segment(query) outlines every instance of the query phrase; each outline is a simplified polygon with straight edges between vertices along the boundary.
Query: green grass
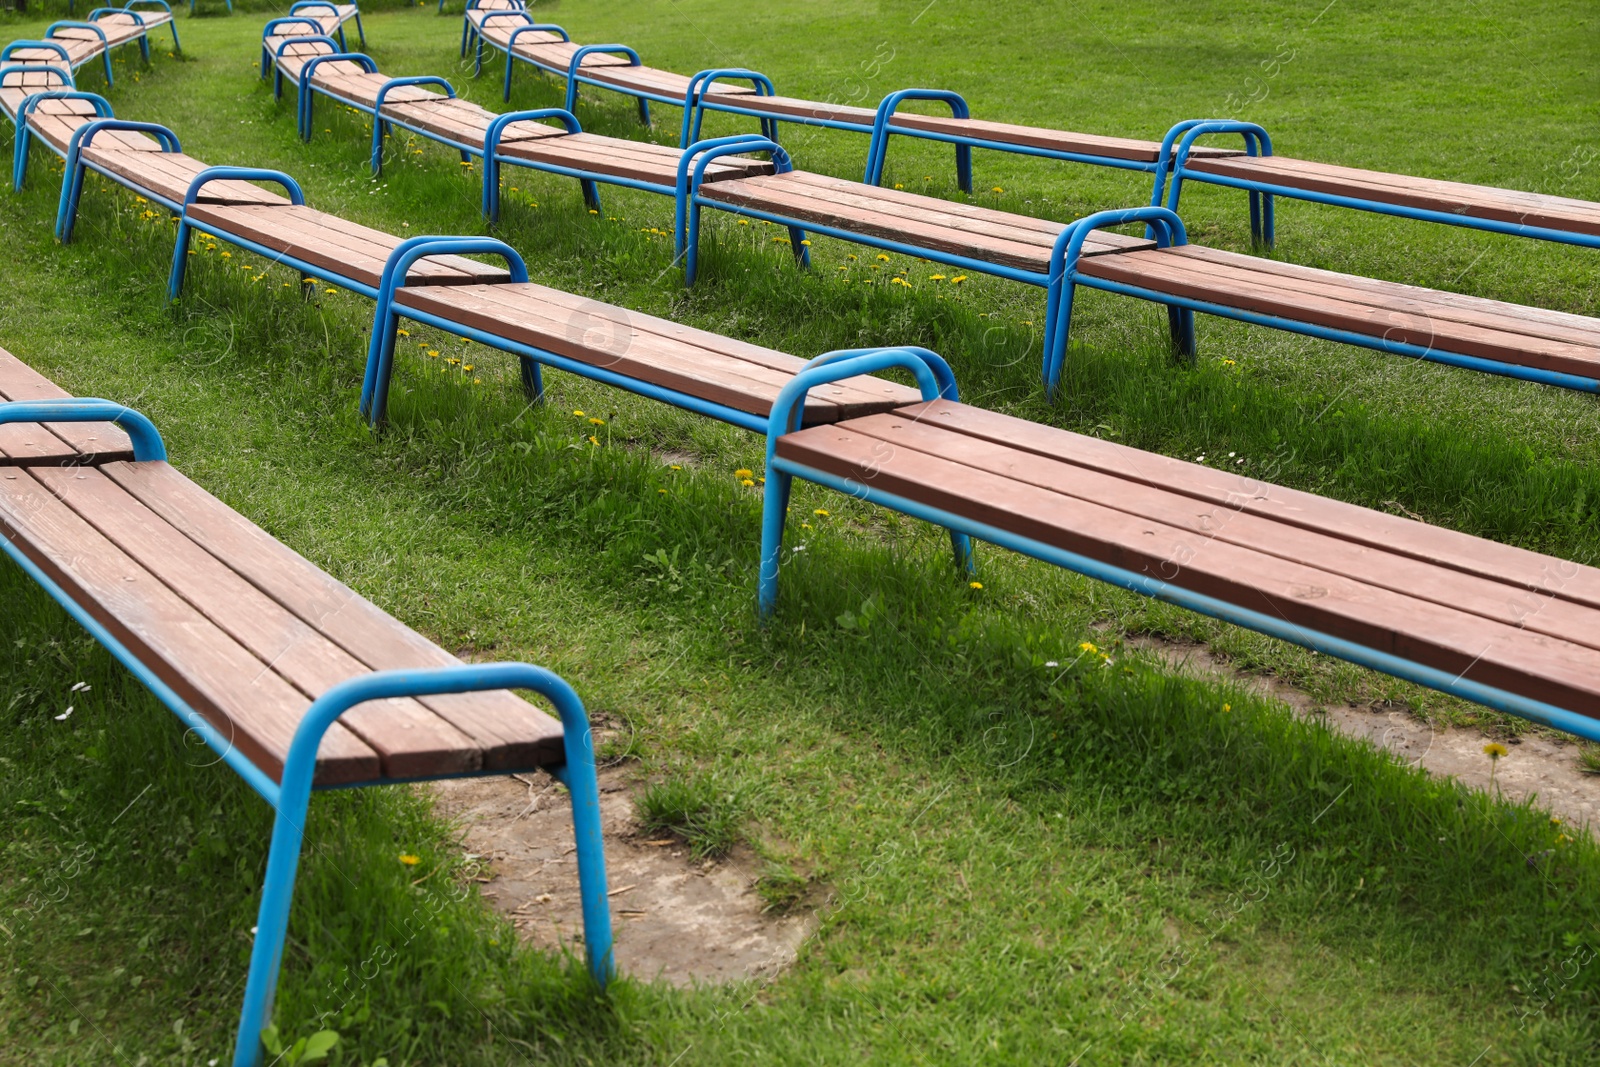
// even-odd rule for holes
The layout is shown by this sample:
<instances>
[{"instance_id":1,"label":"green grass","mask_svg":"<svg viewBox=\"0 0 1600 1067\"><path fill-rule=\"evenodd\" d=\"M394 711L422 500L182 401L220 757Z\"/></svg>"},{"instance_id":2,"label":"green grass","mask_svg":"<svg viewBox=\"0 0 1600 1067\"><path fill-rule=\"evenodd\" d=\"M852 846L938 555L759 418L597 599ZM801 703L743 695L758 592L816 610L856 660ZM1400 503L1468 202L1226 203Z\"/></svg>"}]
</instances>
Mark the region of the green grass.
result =
<instances>
[{"instance_id":1,"label":"green grass","mask_svg":"<svg viewBox=\"0 0 1600 1067\"><path fill-rule=\"evenodd\" d=\"M1326 700L1392 701L1442 722L1506 723L1439 697L990 550L978 592L957 581L933 531L809 488L796 494L806 551L786 565L779 621L765 632L752 620L759 498L732 477L763 457L756 437L554 373L552 405L527 409L510 359L417 329L398 362L389 433L374 439L353 412L371 306L341 294L300 301L289 276L201 253L180 307L162 308L171 224L94 180L75 244L50 240L57 178L40 156L30 190L0 197L5 260L0 342L74 392L129 401L155 418L184 472L335 575L451 649L548 664L623 731L645 779L692 784L663 813L711 812L763 851L768 904L816 903L822 920L795 968L764 987L684 991L627 979L597 998L574 960L527 951L474 894L476 868L419 794L395 789L316 798L277 1014L286 1041L337 1029L337 1064L941 1062L1583 1064L1596 1056L1600 857L1534 808L1499 804L1423 776L1235 688L1173 677L1122 644L1130 632L1198 639L1245 669L1275 672ZM1172 366L1154 309L1099 293L1084 296L1063 402L1047 405L1036 382L1040 294L976 276L957 288L904 256L875 273L856 249L818 240L815 271L802 276L758 228L712 217L701 284L685 292L671 266L667 200L606 190L603 214L587 215L572 183L515 171L502 235L527 254L535 280L804 355L861 343L922 343L949 355L972 402L1579 560L1600 559L1600 447L1594 399L1202 319L1199 367ZM1451 14L1421 4L1237 5L1087 6L683 2L541 5L580 40L625 40L668 69L750 65L794 95L870 100L900 85L952 85L985 117L1153 137L1178 118L1229 110L1267 125L1281 153L1598 199L1591 11L1578 4L1481 3ZM0 812L0 1063L195 1064L226 1056L249 947L269 813L59 610L10 566L0 570ZM118 114L169 123L199 159L288 169L317 206L395 232L479 232L476 184L447 153L427 145L368 182L363 123L323 105L310 147L253 74L261 14L179 21L190 61L119 68ZM1283 203L1279 255L1304 263L1596 314L1594 253ZM1059 219L1147 198L1142 178L980 153L979 200ZM370 49L386 73L447 73L475 100L497 102L496 78L468 81L454 54L460 23L420 10L368 16ZM1184 209L1196 240L1242 249L1249 238L1240 196L1194 187ZM954 197L947 149L905 142L891 152L891 180ZM785 129L802 166L856 176L866 139ZM589 92L579 106L587 129L643 137L625 100ZM519 71L515 106L559 104L556 86ZM43 22L0 16L4 40L39 32ZM675 139L677 113L660 108L658 138ZM872 279L904 268L911 292Z\"/></svg>"}]
</instances>

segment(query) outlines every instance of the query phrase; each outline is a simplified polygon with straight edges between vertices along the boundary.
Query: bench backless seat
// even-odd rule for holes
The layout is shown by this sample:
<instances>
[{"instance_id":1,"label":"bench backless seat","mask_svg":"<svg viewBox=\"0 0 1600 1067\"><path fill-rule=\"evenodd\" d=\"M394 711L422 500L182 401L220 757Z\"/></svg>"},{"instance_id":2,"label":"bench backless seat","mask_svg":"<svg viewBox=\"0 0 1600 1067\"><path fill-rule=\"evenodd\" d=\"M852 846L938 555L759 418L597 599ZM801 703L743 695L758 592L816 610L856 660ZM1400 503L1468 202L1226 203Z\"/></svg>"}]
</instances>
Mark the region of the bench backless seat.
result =
<instances>
[{"instance_id":1,"label":"bench backless seat","mask_svg":"<svg viewBox=\"0 0 1600 1067\"><path fill-rule=\"evenodd\" d=\"M160 437L145 417L107 401L70 399L8 354L0 357L0 547L277 810L234 1063L260 1064L260 1031L269 1021L307 807L313 788L350 787L454 776L545 769L568 784L572 796L589 968L602 984L610 974L610 933L592 743L580 700L559 677L526 664L466 664L393 618L203 490L168 463ZM512 688L533 689L554 704L558 718L514 694Z\"/></svg>"}]
</instances>

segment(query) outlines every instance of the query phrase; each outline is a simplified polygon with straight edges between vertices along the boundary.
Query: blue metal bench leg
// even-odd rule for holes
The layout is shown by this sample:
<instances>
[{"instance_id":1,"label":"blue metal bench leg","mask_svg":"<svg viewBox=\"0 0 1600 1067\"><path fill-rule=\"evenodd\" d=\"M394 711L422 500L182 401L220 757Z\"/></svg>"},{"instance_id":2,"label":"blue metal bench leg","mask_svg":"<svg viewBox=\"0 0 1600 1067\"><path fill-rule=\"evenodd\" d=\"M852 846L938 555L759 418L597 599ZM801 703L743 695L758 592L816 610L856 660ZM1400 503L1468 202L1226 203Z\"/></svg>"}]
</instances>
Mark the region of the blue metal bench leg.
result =
<instances>
[{"instance_id":1,"label":"blue metal bench leg","mask_svg":"<svg viewBox=\"0 0 1600 1067\"><path fill-rule=\"evenodd\" d=\"M592 210L598 211L602 210L600 196L597 182L590 179L580 179L580 185L585 203Z\"/></svg>"},{"instance_id":2,"label":"blue metal bench leg","mask_svg":"<svg viewBox=\"0 0 1600 1067\"><path fill-rule=\"evenodd\" d=\"M792 250L801 267L808 269L810 264L809 257L809 248L804 230L797 227L788 227Z\"/></svg>"},{"instance_id":3,"label":"blue metal bench leg","mask_svg":"<svg viewBox=\"0 0 1600 1067\"><path fill-rule=\"evenodd\" d=\"M521 375L525 394L531 402L542 402L544 395L544 390L541 365L535 360L525 357L521 361Z\"/></svg>"},{"instance_id":4,"label":"blue metal bench leg","mask_svg":"<svg viewBox=\"0 0 1600 1067\"><path fill-rule=\"evenodd\" d=\"M260 1034L270 1019L289 916L309 797L281 797L273 831L235 1052L234 1067L260 1067L262 1050Z\"/></svg>"},{"instance_id":5,"label":"blue metal bench leg","mask_svg":"<svg viewBox=\"0 0 1600 1067\"><path fill-rule=\"evenodd\" d=\"M651 126L651 119L649 107L649 101L643 97L639 97L638 102L639 113L641 123L646 126Z\"/></svg>"},{"instance_id":6,"label":"blue metal bench leg","mask_svg":"<svg viewBox=\"0 0 1600 1067\"><path fill-rule=\"evenodd\" d=\"M354 17L355 24L358 32L358 42L364 50L366 46L364 33L364 29L362 25L360 14L358 10Z\"/></svg>"},{"instance_id":7,"label":"blue metal bench leg","mask_svg":"<svg viewBox=\"0 0 1600 1067\"><path fill-rule=\"evenodd\" d=\"M1194 329L1194 313L1190 309L1169 305L1167 311L1169 321L1170 339L1173 351L1193 364L1196 357L1196 349Z\"/></svg>"},{"instance_id":8,"label":"blue metal bench leg","mask_svg":"<svg viewBox=\"0 0 1600 1067\"><path fill-rule=\"evenodd\" d=\"M506 56L506 63L503 82L503 101L509 102L512 82L514 63L513 57L509 49Z\"/></svg>"},{"instance_id":9,"label":"blue metal bench leg","mask_svg":"<svg viewBox=\"0 0 1600 1067\"><path fill-rule=\"evenodd\" d=\"M1063 279L1054 301L1053 314L1048 313L1046 324L1043 372L1043 381L1048 397L1053 399L1056 393L1069 342L1070 324L1075 286L1070 279Z\"/></svg>"},{"instance_id":10,"label":"blue metal bench leg","mask_svg":"<svg viewBox=\"0 0 1600 1067\"><path fill-rule=\"evenodd\" d=\"M463 18L463 25L460 49L460 58L465 59L467 54L468 39L469 41L470 20Z\"/></svg>"},{"instance_id":11,"label":"blue metal bench leg","mask_svg":"<svg viewBox=\"0 0 1600 1067\"><path fill-rule=\"evenodd\" d=\"M20 192L24 186L28 156L32 137L31 130L24 120L17 124L15 133L12 183L14 191Z\"/></svg>"},{"instance_id":12,"label":"blue metal bench leg","mask_svg":"<svg viewBox=\"0 0 1600 1067\"><path fill-rule=\"evenodd\" d=\"M191 228L188 223L180 218L175 245L174 257L169 279L168 302L175 302L180 298L185 278L188 254L191 243Z\"/></svg>"},{"instance_id":13,"label":"blue metal bench leg","mask_svg":"<svg viewBox=\"0 0 1600 1067\"><path fill-rule=\"evenodd\" d=\"M957 145L955 150L958 185L963 192L971 194L973 190L972 159L972 150L970 145Z\"/></svg>"},{"instance_id":14,"label":"blue metal bench leg","mask_svg":"<svg viewBox=\"0 0 1600 1067\"><path fill-rule=\"evenodd\" d=\"M790 500L793 480L791 475L768 468L764 495L761 552L758 585L758 611L762 619L770 618L775 608L778 586L779 559L781 554L785 522Z\"/></svg>"},{"instance_id":15,"label":"blue metal bench leg","mask_svg":"<svg viewBox=\"0 0 1600 1067\"><path fill-rule=\"evenodd\" d=\"M388 132L388 124L381 119L374 117L370 156L370 167L372 175L376 177L381 174L383 150L386 136Z\"/></svg>"},{"instance_id":16,"label":"blue metal bench leg","mask_svg":"<svg viewBox=\"0 0 1600 1067\"><path fill-rule=\"evenodd\" d=\"M61 196L58 205L58 212L56 224L56 236L63 244L70 243L80 202L86 168L80 163L64 172Z\"/></svg>"}]
</instances>

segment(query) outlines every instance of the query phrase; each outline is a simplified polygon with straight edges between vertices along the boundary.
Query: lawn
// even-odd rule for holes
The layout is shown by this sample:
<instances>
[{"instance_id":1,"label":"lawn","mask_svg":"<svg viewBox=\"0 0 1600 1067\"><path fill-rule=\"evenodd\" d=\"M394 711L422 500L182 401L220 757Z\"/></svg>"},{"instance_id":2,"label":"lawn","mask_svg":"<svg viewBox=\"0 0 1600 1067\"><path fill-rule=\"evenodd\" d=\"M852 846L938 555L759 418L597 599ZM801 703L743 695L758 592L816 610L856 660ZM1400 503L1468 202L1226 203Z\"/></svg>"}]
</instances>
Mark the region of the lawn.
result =
<instances>
[{"instance_id":1,"label":"lawn","mask_svg":"<svg viewBox=\"0 0 1600 1067\"><path fill-rule=\"evenodd\" d=\"M91 179L74 244L51 239L60 167L39 153L26 191L0 195L0 343L72 391L126 401L153 417L187 475L387 610L455 651L553 667L632 742L608 751L646 781L681 784L763 856L773 886L802 880L821 921L794 968L766 984L684 990L628 977L597 997L576 961L528 951L477 895L470 862L420 790L369 790L315 799L276 1018L287 1038L336 1029L332 1064L1046 1063L1583 1064L1600 1054L1600 849L1542 814L1429 778L1232 685L1183 678L1123 644L1134 634L1203 642L1242 670L1277 674L1325 701L1387 702L1503 735L1526 726L997 551L981 551L981 591L956 578L935 530L799 486L794 511L811 514L773 626L753 618L760 501L732 472L761 465L755 436L553 372L550 405L528 407L511 358L416 328L397 362L389 431L374 437L355 414L371 304L321 289L302 302L292 277L246 255L201 252L180 306L163 306L173 225L115 186ZM875 343L923 344L949 356L968 401L1592 564L1600 560L1600 409L1592 398L1202 318L1198 366L1172 364L1156 309L1103 293L1083 295L1061 400L1048 403L1037 380L1041 293L977 276L955 286L931 265L820 240L806 275L757 227L709 216L701 280L687 292L672 261L668 199L610 190L590 215L571 181L512 170L501 235L526 254L534 280L803 355ZM1600 200L1595 10L1583 3L1256 3L1026 3L595 0L537 6L581 41L625 41L668 70L749 65L790 95L867 102L908 84L958 88L981 117L1152 138L1180 118L1225 113L1264 123L1281 154ZM0 1064L226 1063L242 987L271 813L10 564L0 567L0 965ZM367 178L365 123L322 103L310 146L255 71L264 8L179 21L186 53L122 61L110 97L120 116L167 123L199 159L289 170L316 206L392 232L481 233L476 178L438 146L400 142L381 181ZM1280 203L1278 256L1295 262L1599 315L1600 267L1587 251L1292 203ZM1060 220L1149 199L1145 177L979 152L977 200ZM500 107L497 70L474 82L456 52L461 24L428 5L366 14L370 52L386 74L447 74L463 94ZM1183 211L1194 241L1246 250L1249 224L1241 194L1193 186ZM588 91L578 105L586 129L675 142L679 113L663 107L647 131L626 99ZM888 181L956 197L948 149L906 140L892 147ZM866 138L783 129L799 166L859 178ZM558 106L557 84L522 70L513 105ZM50 12L0 16L0 41L38 34ZM716 116L707 135L754 125Z\"/></svg>"}]
</instances>

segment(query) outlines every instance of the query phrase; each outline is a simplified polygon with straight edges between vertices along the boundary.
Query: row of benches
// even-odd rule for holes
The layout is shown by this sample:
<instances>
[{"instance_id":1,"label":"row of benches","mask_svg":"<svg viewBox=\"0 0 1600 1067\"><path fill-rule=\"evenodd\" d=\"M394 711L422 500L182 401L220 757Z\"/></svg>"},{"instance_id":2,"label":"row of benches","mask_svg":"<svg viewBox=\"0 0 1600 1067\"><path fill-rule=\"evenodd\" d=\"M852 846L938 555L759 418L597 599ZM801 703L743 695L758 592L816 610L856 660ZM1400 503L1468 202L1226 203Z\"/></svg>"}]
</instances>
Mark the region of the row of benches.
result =
<instances>
[{"instance_id":1,"label":"row of benches","mask_svg":"<svg viewBox=\"0 0 1600 1067\"><path fill-rule=\"evenodd\" d=\"M683 107L680 148L698 141L705 111L758 118L763 136L776 141L779 122L871 134L864 182L880 184L892 135L929 139L955 145L958 183L964 191L972 191L971 150L981 148L1150 173L1154 179L1150 204L1177 209L1184 181L1198 181L1247 191L1254 238L1270 247L1274 238L1273 197L1281 196L1397 216L1578 245L1600 248L1600 205L1571 198L1378 172L1272 155L1271 139L1259 125L1231 120L1186 120L1173 126L1160 142L1062 131L974 119L964 98L948 90L908 89L891 93L875 108L778 96L769 77L753 70L728 68L705 70L688 77L644 66L636 50L619 44L577 45L561 27L536 22L522 0L468 0L463 26L462 55L475 43L476 69L481 69L485 45L505 54L505 99L509 100L513 64L520 62L567 81L566 111L574 110L580 84L636 97L643 121L649 122L649 101ZM905 113L899 108L912 101L931 101L950 108L951 116ZM1241 135L1243 151L1200 144L1200 137Z\"/></svg>"},{"instance_id":2,"label":"row of benches","mask_svg":"<svg viewBox=\"0 0 1600 1067\"><path fill-rule=\"evenodd\" d=\"M297 86L301 135L310 137L312 103L318 95L374 116L371 160L378 168L389 126L403 128L483 160L482 201L486 217L497 218L503 163L577 178L590 205L598 207L597 182L673 195L677 199L676 249L691 285L697 273L701 208L709 207L785 226L797 258L806 263L805 232L822 234L1040 287L1048 292L1041 375L1053 390L1067 357L1075 289L1084 286L1158 302L1168 307L1174 347L1191 357L1196 349L1192 314L1197 311L1401 355L1586 391L1600 390L1600 334L1594 319L1394 283L1356 277L1188 244L1183 226L1171 208L1154 207L1097 214L1069 225L796 170L778 143L752 134L694 143L686 150L584 133L571 112L545 109L498 114L456 97L446 78L384 76L365 55L343 52L327 37L295 33L300 28L276 19L263 39L262 68L280 93L285 77ZM1106 229L1129 223L1147 222L1152 240L1130 237Z\"/></svg>"},{"instance_id":3,"label":"row of benches","mask_svg":"<svg viewBox=\"0 0 1600 1067\"><path fill-rule=\"evenodd\" d=\"M57 115L37 139L63 154L80 149L63 194L81 188L82 169L97 169L180 213L174 277L181 280L188 235L197 229L378 300L363 401L378 415L400 317L428 323L521 356L530 390L540 394L539 364L558 366L765 432L769 450L760 579L762 609L773 609L787 495L793 477L808 479L949 527L962 565L972 564L967 538L975 537L1588 737L1600 739L1600 571L960 404L949 368L933 354L911 348L830 354L806 361L532 284L515 250L485 238L397 238L311 210L288 175L271 175L285 195L251 185L267 172L208 167L182 154L169 131L117 128L90 111ZM286 552L264 535L202 542L190 516L179 496L152 507L127 468L162 473L154 432L124 410L90 405L82 416L137 429L128 451L103 425L74 455L116 457L98 465L72 459L83 478L43 475L64 482L111 480L114 510L148 508L227 569L280 604L297 588L322 586L303 572L285 589L244 572ZM36 562L54 547L54 529L30 533L12 554L155 690L202 710L160 672L210 661L209 645L238 639L204 629L185 650L133 647L118 636L143 608L112 581L99 619ZM195 700L232 701L199 715L219 736L270 720L294 738L319 736L362 693L398 699L424 689L329 689L303 709L219 682ZM276 765L263 744L255 759L229 761L281 808L273 859L298 851L298 790L310 788L316 740L292 741ZM314 770L364 780L406 777L410 771L388 767L357 718L346 717L373 758L325 739ZM236 1063L256 1063L277 953L262 949L273 963L260 983L253 972ZM82 486L40 482L41 464L17 463L16 477L46 512ZM154 567L115 539L69 560L86 567L102 556ZM55 433L68 410L10 409L10 418ZM288 909L283 869L284 859L270 871L273 908ZM355 595L346 590L298 619L310 626ZM871 376L893 366L916 376L914 391ZM386 666L355 654L346 635L324 634L370 670ZM479 679L490 687L533 682L527 674ZM185 602L177 573L139 588L164 585ZM40 103L94 104L71 91ZM279 937L281 926L263 924L257 946ZM504 268L457 257L493 252ZM528 730L511 737L526 744L551 735ZM530 763L560 758L551 746ZM582 732L573 718L562 743ZM302 768L290 789L289 763Z\"/></svg>"},{"instance_id":4,"label":"row of benches","mask_svg":"<svg viewBox=\"0 0 1600 1067\"><path fill-rule=\"evenodd\" d=\"M83 20L61 20L50 24L41 39L12 41L0 49L0 78L18 68L28 68L38 65L59 65L70 73L85 65L99 58L108 85L113 84L112 53L116 48L137 43L144 62L150 60L148 32L164 25L172 34L174 49L181 48L176 24L167 0L129 0L123 8L105 7L95 9Z\"/></svg>"}]
</instances>

